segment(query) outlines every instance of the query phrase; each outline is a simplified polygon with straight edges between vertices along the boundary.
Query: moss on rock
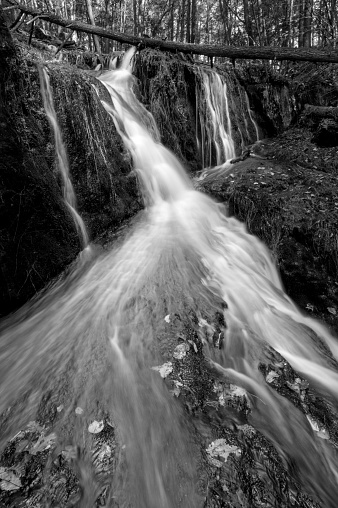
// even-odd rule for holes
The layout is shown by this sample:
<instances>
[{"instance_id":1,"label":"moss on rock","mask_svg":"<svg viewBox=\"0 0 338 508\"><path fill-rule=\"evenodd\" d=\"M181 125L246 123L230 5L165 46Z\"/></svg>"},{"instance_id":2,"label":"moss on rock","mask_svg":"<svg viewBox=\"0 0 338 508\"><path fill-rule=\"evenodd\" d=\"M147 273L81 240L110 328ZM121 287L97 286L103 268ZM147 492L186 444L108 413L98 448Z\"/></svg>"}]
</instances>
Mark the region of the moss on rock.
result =
<instances>
[{"instance_id":1,"label":"moss on rock","mask_svg":"<svg viewBox=\"0 0 338 508\"><path fill-rule=\"evenodd\" d=\"M27 90L20 57L11 39L2 17L0 17L1 41L0 61L2 71L0 81L0 119L2 134L0 144L1 157L0 162L0 235L1 239L0 258L1 265L0 278L0 314L3 315L17 308L40 289L52 278L58 275L76 256L80 249L80 245L74 224L64 204L56 182L44 153L45 149L39 125L31 114L31 101L25 90Z\"/></svg>"},{"instance_id":2,"label":"moss on rock","mask_svg":"<svg viewBox=\"0 0 338 508\"><path fill-rule=\"evenodd\" d=\"M1 129L3 133L1 140L0 181L1 191L0 216L1 228L0 315L5 315L19 307L46 285L51 279L57 276L75 259L81 248L74 222L63 200L60 173L55 161L55 150L53 137L42 103L37 65L45 65L50 55L44 55L21 44L14 45L4 21L1 26L1 50L0 55L3 72L0 81ZM106 93L100 83L87 73L75 68L54 61L47 64L58 118L69 157L71 177L78 203L78 210L85 221L91 241L120 226L123 220L135 214L142 207L135 176L130 176L130 160L123 147L112 120L105 111L93 86L97 87L102 94Z\"/></svg>"}]
</instances>

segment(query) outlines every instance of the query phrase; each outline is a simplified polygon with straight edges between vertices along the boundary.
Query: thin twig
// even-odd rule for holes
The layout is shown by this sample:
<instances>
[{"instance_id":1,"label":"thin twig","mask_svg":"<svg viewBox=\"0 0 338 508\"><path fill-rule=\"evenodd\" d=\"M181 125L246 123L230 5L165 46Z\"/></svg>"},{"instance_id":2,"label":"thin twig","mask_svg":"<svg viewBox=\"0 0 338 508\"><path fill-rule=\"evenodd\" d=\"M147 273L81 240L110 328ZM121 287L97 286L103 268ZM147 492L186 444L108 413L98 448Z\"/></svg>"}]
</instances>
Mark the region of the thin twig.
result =
<instances>
[{"instance_id":1,"label":"thin twig","mask_svg":"<svg viewBox=\"0 0 338 508\"><path fill-rule=\"evenodd\" d=\"M30 25L30 24L36 22L34 21L38 19L44 14L40 14L34 17L28 22L27 21L27 26Z\"/></svg>"},{"instance_id":2,"label":"thin twig","mask_svg":"<svg viewBox=\"0 0 338 508\"><path fill-rule=\"evenodd\" d=\"M9 30L12 32L16 31L22 24L26 18L27 16L27 14L21 11L20 12L20 13L13 23L10 25Z\"/></svg>"},{"instance_id":3,"label":"thin twig","mask_svg":"<svg viewBox=\"0 0 338 508\"><path fill-rule=\"evenodd\" d=\"M19 8L15 5L13 5L12 6L2 7L4 8L1 10L6 11L17 9Z\"/></svg>"},{"instance_id":4,"label":"thin twig","mask_svg":"<svg viewBox=\"0 0 338 508\"><path fill-rule=\"evenodd\" d=\"M32 23L30 32L29 37L28 44L30 47L32 39L34 30L34 20L33 23Z\"/></svg>"},{"instance_id":5,"label":"thin twig","mask_svg":"<svg viewBox=\"0 0 338 508\"><path fill-rule=\"evenodd\" d=\"M73 32L70 32L59 47L55 53L54 57L55 56L60 52L71 37Z\"/></svg>"}]
</instances>

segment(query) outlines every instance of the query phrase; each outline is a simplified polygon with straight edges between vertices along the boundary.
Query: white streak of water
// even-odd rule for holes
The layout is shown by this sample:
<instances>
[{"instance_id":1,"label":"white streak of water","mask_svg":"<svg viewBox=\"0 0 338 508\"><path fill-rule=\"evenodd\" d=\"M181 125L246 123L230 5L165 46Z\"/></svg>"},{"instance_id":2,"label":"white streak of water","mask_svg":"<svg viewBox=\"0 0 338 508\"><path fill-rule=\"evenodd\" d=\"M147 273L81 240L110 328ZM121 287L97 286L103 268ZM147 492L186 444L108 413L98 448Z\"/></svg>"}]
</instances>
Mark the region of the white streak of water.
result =
<instances>
[{"instance_id":1,"label":"white streak of water","mask_svg":"<svg viewBox=\"0 0 338 508\"><path fill-rule=\"evenodd\" d=\"M63 140L54 105L53 97L48 73L45 67L38 66L39 72L41 91L45 111L54 135L55 147L57 163L62 179L62 190L65 203L72 216L80 237L83 248L87 247L89 239L85 224L77 211L76 202L76 198L73 186L70 177L69 164L66 149Z\"/></svg>"},{"instance_id":2,"label":"white streak of water","mask_svg":"<svg viewBox=\"0 0 338 508\"><path fill-rule=\"evenodd\" d=\"M248 114L251 121L254 127L256 134L256 140L254 141L259 141L260 137L259 135L259 131L257 123L254 119L252 113L250 106L248 94L245 91L245 97Z\"/></svg>"},{"instance_id":3,"label":"white streak of water","mask_svg":"<svg viewBox=\"0 0 338 508\"><path fill-rule=\"evenodd\" d=\"M203 92L200 96L196 114L199 118L200 122L202 153L202 161L203 167L212 165L213 157L213 153L215 154L216 164L219 165L235 156L235 148L232 136L232 130L228 99L228 91L226 82L214 71L207 72L203 71L201 74ZM201 107L205 103L205 110Z\"/></svg>"}]
</instances>

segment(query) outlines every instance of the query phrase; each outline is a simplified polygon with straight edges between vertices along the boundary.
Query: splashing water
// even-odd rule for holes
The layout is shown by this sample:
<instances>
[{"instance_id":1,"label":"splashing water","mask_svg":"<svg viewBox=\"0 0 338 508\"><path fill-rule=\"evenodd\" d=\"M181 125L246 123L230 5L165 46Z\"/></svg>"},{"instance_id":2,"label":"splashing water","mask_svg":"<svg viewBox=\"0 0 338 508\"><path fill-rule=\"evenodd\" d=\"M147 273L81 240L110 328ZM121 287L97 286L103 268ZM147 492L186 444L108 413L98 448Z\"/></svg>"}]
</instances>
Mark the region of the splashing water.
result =
<instances>
[{"instance_id":1,"label":"splashing water","mask_svg":"<svg viewBox=\"0 0 338 508\"><path fill-rule=\"evenodd\" d=\"M45 111L50 124L53 131L55 143L56 157L58 166L62 179L62 188L64 201L72 216L81 240L83 248L87 247L89 240L85 224L77 211L75 192L70 177L69 164L66 149L63 140L54 105L52 91L50 85L50 80L47 71L44 67L40 66L38 68L39 72L41 91Z\"/></svg>"},{"instance_id":2,"label":"splashing water","mask_svg":"<svg viewBox=\"0 0 338 508\"><path fill-rule=\"evenodd\" d=\"M164 316L178 314L186 320L190 311L210 317L216 309L224 313L226 324L223 350L215 349L205 343L204 353L213 369L221 376L226 376L250 392L254 426L272 442L284 460L298 466L303 485L320 498L325 507L335 508L337 492L337 461L333 450L316 436L304 415L266 383L258 368L260 361L266 359L267 347L276 350L299 372L317 387L337 398L338 376L327 351L338 357L337 342L320 323L302 315L284 292L269 252L258 239L247 233L243 224L226 216L224 208L205 195L195 191L178 160L158 142L142 121L143 111L132 92L131 51L127 55L121 68L102 75L100 79L110 93L111 102L104 102L133 158L147 207L124 239L111 251L75 267L69 277L55 285L30 310L25 308L5 323L0 344L0 412L11 406L11 422L7 426L7 436L33 417L43 395L49 390L54 397L64 394L62 402L69 407L54 430L67 442L65 429L72 427L75 442L86 440L84 422L101 406L112 414L119 434L121 464L110 480L114 486L114 497L120 505L146 508L203 507L205 501L198 491L197 464L200 459L199 445L193 439L192 425L161 379L151 368L171 355L172 341L166 334ZM97 480L84 460L82 464L82 507L93 507L98 491ZM76 405L84 408L86 420L73 416Z\"/></svg>"}]
</instances>

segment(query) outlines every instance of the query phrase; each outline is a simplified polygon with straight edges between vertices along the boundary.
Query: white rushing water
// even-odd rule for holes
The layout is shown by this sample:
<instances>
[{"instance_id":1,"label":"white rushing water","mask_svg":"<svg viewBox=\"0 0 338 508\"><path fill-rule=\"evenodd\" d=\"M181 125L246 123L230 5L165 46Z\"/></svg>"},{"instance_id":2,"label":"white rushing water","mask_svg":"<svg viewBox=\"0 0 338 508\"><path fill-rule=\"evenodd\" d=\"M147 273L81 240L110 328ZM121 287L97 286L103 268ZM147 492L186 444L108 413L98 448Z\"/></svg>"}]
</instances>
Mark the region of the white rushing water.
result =
<instances>
[{"instance_id":1,"label":"white rushing water","mask_svg":"<svg viewBox=\"0 0 338 508\"><path fill-rule=\"evenodd\" d=\"M150 369L163 360L161 339L165 325L164 316L179 313L183 318L188 305L196 315L218 300L226 322L224 348L216 350L205 342L204 352L215 370L252 394L253 423L274 445L286 463L296 464L307 487L320 497L325 507L335 508L337 492L337 464L333 450L318 437L301 411L275 392L265 381L258 368L259 361L266 358L266 344L280 352L297 372L301 373L316 387L336 400L338 391L338 375L318 339L338 357L337 342L320 323L301 314L283 290L269 251L258 239L247 233L245 226L235 219L227 217L224 207L205 195L196 191L177 158L157 141L156 135L147 129L143 120L144 112L133 92L134 81L131 71L132 50L126 56L121 68L101 74L100 79L110 93L111 101L103 103L131 153L143 193L146 209L123 240L113 249L74 269L70 276L53 287L30 310L24 309L4 324L0 346L0 412L13 405L12 425L6 430L9 436L32 418L41 397L48 390L56 394L65 393L63 402L68 408L56 432L72 424L76 440L85 441L85 432L80 419L74 419L74 407L82 406L87 417L94 414L97 400L110 411L116 423L128 473L121 471L112 480L115 486L114 495L120 505L146 508L203 507L204 499L197 487L197 463L199 451L190 431L191 424L158 375ZM82 507L93 506L96 481L88 472L84 474Z\"/></svg>"},{"instance_id":2,"label":"white rushing water","mask_svg":"<svg viewBox=\"0 0 338 508\"><path fill-rule=\"evenodd\" d=\"M62 180L62 189L64 201L72 216L81 240L82 246L83 248L87 247L89 240L85 224L77 211L76 198L73 186L70 177L69 164L66 149L63 140L54 105L53 97L48 73L45 67L39 66L39 72L41 91L45 111L54 135L55 147L57 164Z\"/></svg>"},{"instance_id":3,"label":"white rushing water","mask_svg":"<svg viewBox=\"0 0 338 508\"><path fill-rule=\"evenodd\" d=\"M232 127L229 109L228 88L226 82L214 71L201 71L203 94L196 93L200 103L196 105L196 119L199 119L200 126L196 130L201 132L201 143L197 140L201 150L202 160L203 167L211 166L214 158L212 153L214 153L217 166L235 157L235 146L232 134ZM206 100L202 102L202 97Z\"/></svg>"},{"instance_id":4,"label":"white rushing water","mask_svg":"<svg viewBox=\"0 0 338 508\"><path fill-rule=\"evenodd\" d=\"M236 167L229 162L236 157L236 152L229 106L235 102L230 93L226 77L212 70L205 71L203 68L200 72L202 83L201 92L196 86L196 135L197 145L201 155L203 169L198 180L203 180L208 177L214 178L235 171ZM237 82L237 107L233 109L235 129L239 135L242 151L251 144L260 141L259 129L251 110L248 94Z\"/></svg>"}]
</instances>

